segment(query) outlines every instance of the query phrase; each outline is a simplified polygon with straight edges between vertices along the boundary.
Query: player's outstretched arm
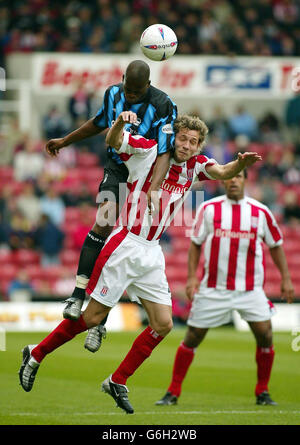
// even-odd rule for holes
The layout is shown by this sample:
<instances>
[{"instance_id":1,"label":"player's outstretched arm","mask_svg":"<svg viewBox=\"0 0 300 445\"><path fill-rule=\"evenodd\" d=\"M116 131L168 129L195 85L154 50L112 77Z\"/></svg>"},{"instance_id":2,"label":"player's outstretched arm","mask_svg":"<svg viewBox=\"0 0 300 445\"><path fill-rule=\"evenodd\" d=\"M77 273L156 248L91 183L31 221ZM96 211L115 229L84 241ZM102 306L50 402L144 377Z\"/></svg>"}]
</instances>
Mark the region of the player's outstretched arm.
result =
<instances>
[{"instance_id":1,"label":"player's outstretched arm","mask_svg":"<svg viewBox=\"0 0 300 445\"><path fill-rule=\"evenodd\" d=\"M287 262L285 254L283 249L281 245L271 248L270 249L270 253L275 264L280 272L281 276L281 298L286 300L288 303L292 303L294 298L294 290L292 282L290 276Z\"/></svg>"},{"instance_id":2,"label":"player's outstretched arm","mask_svg":"<svg viewBox=\"0 0 300 445\"><path fill-rule=\"evenodd\" d=\"M206 167L207 173L215 179L224 180L230 179L234 177L241 171L245 168L249 167L258 161L262 160L261 156L254 152L247 152L243 153L238 153L238 158L235 160L224 165L217 164L217 163Z\"/></svg>"},{"instance_id":3,"label":"player's outstretched arm","mask_svg":"<svg viewBox=\"0 0 300 445\"><path fill-rule=\"evenodd\" d=\"M112 126L109 130L106 136L106 143L111 146L115 148L116 150L120 149L121 146L123 142L123 131L125 124L130 123L134 123L137 119L137 114L131 111L122 111Z\"/></svg>"},{"instance_id":4,"label":"player's outstretched arm","mask_svg":"<svg viewBox=\"0 0 300 445\"><path fill-rule=\"evenodd\" d=\"M52 139L48 141L45 148L48 154L52 157L56 157L61 149L73 143L75 143L97 134L103 130L98 127L93 123L94 117L86 122L80 127L62 138Z\"/></svg>"}]
</instances>

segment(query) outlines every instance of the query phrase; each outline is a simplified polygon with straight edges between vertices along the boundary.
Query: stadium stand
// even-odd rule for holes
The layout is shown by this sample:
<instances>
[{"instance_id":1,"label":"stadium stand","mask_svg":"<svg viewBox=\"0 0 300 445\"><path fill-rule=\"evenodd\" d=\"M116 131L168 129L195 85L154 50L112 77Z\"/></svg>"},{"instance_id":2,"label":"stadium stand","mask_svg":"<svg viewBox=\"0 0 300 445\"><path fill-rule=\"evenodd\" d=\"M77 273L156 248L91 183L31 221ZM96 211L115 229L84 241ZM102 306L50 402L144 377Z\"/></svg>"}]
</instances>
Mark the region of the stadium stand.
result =
<instances>
[{"instance_id":1,"label":"stadium stand","mask_svg":"<svg viewBox=\"0 0 300 445\"><path fill-rule=\"evenodd\" d=\"M111 2L107 0L98 0L80 1L68 0L63 3L57 0L30 0L26 2L11 0L1 2L0 11L2 30L1 37L4 53L46 51L96 53L131 53L137 51L137 42L143 30L152 23L163 23L177 30L177 36L182 43L178 48L178 54L193 54L254 55L295 56L300 54L300 44L299 23L300 8L298 0L208 0L204 1L186 0L179 0L175 2L168 0L159 1L155 0L149 1L131 0Z\"/></svg>"}]
</instances>

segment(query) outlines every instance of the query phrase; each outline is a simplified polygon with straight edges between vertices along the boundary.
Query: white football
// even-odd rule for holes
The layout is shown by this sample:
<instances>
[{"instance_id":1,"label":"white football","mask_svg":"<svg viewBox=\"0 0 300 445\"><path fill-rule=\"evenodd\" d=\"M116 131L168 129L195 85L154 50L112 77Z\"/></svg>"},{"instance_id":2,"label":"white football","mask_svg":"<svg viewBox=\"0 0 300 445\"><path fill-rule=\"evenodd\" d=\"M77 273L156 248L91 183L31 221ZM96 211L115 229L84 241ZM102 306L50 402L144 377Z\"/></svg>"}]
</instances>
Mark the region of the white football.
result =
<instances>
[{"instance_id":1,"label":"white football","mask_svg":"<svg viewBox=\"0 0 300 445\"><path fill-rule=\"evenodd\" d=\"M152 60L157 61L162 61L167 59L174 55L177 48L178 41L176 35L173 30L169 27L163 24L154 24L145 29L141 36L140 44L142 51L146 57Z\"/></svg>"}]
</instances>

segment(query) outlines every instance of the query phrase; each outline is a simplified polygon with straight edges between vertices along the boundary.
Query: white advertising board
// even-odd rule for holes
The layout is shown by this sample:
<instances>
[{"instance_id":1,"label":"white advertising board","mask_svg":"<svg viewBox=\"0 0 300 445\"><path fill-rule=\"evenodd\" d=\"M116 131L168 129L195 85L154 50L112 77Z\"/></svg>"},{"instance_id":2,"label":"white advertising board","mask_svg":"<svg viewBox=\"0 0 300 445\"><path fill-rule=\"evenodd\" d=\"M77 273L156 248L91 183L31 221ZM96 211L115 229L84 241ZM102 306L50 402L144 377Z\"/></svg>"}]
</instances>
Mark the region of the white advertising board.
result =
<instances>
[{"instance_id":1,"label":"white advertising board","mask_svg":"<svg viewBox=\"0 0 300 445\"><path fill-rule=\"evenodd\" d=\"M238 57L234 58L190 56L175 56L164 62L147 61L151 69L151 80L154 85L174 96L194 97L199 96L221 96L231 94L238 96L277 97L287 97L293 94L293 90L300 87L300 58L252 57ZM134 59L143 57L128 55L93 55L75 54L37 53L31 56L31 77L33 92L40 94L61 94L67 96L74 90L74 83L83 80L88 88L101 94L110 85L121 82L122 76L129 62Z\"/></svg>"},{"instance_id":2,"label":"white advertising board","mask_svg":"<svg viewBox=\"0 0 300 445\"><path fill-rule=\"evenodd\" d=\"M276 313L271 319L273 331L292 331L296 329L300 330L300 304L292 304L290 305L282 303L275 303ZM248 323L244 321L236 311L233 312L233 318L234 324L237 330L244 331L248 331L249 327Z\"/></svg>"},{"instance_id":3,"label":"white advertising board","mask_svg":"<svg viewBox=\"0 0 300 445\"><path fill-rule=\"evenodd\" d=\"M18 303L12 302L0 302L0 327L1 331L51 331L63 320L62 315L62 311L64 306L60 303L38 303L22 302ZM106 326L108 330L112 331L133 330L138 329L141 324L139 310L137 306L131 303L120 303L113 308L110 312Z\"/></svg>"}]
</instances>

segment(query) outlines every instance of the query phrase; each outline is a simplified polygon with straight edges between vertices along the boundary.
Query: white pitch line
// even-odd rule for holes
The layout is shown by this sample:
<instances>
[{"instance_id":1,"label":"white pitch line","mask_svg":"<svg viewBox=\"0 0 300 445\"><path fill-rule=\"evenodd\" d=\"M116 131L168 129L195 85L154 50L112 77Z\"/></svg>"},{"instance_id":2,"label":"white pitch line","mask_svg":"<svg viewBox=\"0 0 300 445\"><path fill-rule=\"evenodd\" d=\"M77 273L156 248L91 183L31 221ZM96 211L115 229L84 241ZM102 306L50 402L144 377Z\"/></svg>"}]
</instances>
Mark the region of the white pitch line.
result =
<instances>
[{"instance_id":1,"label":"white pitch line","mask_svg":"<svg viewBox=\"0 0 300 445\"><path fill-rule=\"evenodd\" d=\"M229 414L265 414L271 412L264 409L262 410L247 410L243 411L239 410L230 410L208 411L157 411L139 412L135 412L136 415L152 415L163 414L182 415L186 414L191 415L206 415ZM113 416L122 414L122 411L116 412L101 413L100 412L90 412L60 413L61 415L82 416L94 416L101 415L109 415ZM12 413L9 415L14 416L57 416L57 413ZM273 414L300 414L300 410L295 410L291 411L287 410L277 410L272 408Z\"/></svg>"}]
</instances>

